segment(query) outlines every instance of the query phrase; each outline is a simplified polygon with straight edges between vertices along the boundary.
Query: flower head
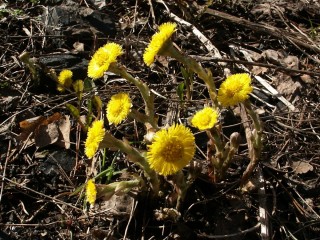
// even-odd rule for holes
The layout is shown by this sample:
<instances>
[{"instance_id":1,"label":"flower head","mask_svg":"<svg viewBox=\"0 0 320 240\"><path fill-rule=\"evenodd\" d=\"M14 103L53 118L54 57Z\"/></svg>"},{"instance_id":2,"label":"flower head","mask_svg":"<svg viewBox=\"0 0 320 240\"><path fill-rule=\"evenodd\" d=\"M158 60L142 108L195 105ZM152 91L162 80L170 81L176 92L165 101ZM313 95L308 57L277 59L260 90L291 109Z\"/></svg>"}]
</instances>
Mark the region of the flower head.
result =
<instances>
[{"instance_id":1,"label":"flower head","mask_svg":"<svg viewBox=\"0 0 320 240\"><path fill-rule=\"evenodd\" d=\"M92 125L88 130L87 138L85 144L85 153L88 158L92 158L97 151L99 147L100 142L103 140L105 134L105 130L103 126L103 124L104 124L102 120L97 120L99 121L94 121Z\"/></svg>"},{"instance_id":2,"label":"flower head","mask_svg":"<svg viewBox=\"0 0 320 240\"><path fill-rule=\"evenodd\" d=\"M88 76L94 79L97 79L103 76L104 72L108 70L111 63L112 63L117 61L117 57L123 54L122 48L119 44L113 43L108 43L98 49L94 54L91 59L88 66Z\"/></svg>"},{"instance_id":3,"label":"flower head","mask_svg":"<svg viewBox=\"0 0 320 240\"><path fill-rule=\"evenodd\" d=\"M93 206L96 200L96 198L97 192L96 187L93 180L92 179L88 180L88 181L86 185L86 201L90 203L91 206Z\"/></svg>"},{"instance_id":4,"label":"flower head","mask_svg":"<svg viewBox=\"0 0 320 240\"><path fill-rule=\"evenodd\" d=\"M192 159L195 153L195 139L190 129L182 125L177 124L168 128L167 130L165 129L158 131L155 135L152 144L148 146L147 159L150 165L150 167L160 174L165 176L173 174L177 172L187 165Z\"/></svg>"},{"instance_id":5,"label":"flower head","mask_svg":"<svg viewBox=\"0 0 320 240\"><path fill-rule=\"evenodd\" d=\"M63 92L65 89L70 87L72 83L72 78L73 74L72 71L65 69L61 71L58 77L59 86L58 84L57 89L57 90L61 92Z\"/></svg>"},{"instance_id":6,"label":"flower head","mask_svg":"<svg viewBox=\"0 0 320 240\"><path fill-rule=\"evenodd\" d=\"M249 75L250 74L243 73L241 74L235 74L228 77L221 85L219 89L217 98L218 100L224 107L233 106L239 103L244 101L249 98L249 93L251 93L253 89L251 85L251 79Z\"/></svg>"},{"instance_id":7,"label":"flower head","mask_svg":"<svg viewBox=\"0 0 320 240\"><path fill-rule=\"evenodd\" d=\"M192 125L200 130L203 130L210 129L217 123L218 115L217 111L210 107L206 107L199 111L192 117L191 122Z\"/></svg>"},{"instance_id":8,"label":"flower head","mask_svg":"<svg viewBox=\"0 0 320 240\"><path fill-rule=\"evenodd\" d=\"M163 24L159 26L159 31L153 35L151 41L145 51L143 57L143 59L146 65L149 66L154 62L155 57L162 49L166 42L170 39L172 35L175 32L177 24L173 23L167 22L169 23L163 23Z\"/></svg>"},{"instance_id":9,"label":"flower head","mask_svg":"<svg viewBox=\"0 0 320 240\"><path fill-rule=\"evenodd\" d=\"M132 105L131 100L128 94L126 93L120 93L113 95L107 105L107 110L106 108L107 114L107 118L110 124L114 124L117 125L123 121L128 115L130 111L130 109Z\"/></svg>"}]
</instances>

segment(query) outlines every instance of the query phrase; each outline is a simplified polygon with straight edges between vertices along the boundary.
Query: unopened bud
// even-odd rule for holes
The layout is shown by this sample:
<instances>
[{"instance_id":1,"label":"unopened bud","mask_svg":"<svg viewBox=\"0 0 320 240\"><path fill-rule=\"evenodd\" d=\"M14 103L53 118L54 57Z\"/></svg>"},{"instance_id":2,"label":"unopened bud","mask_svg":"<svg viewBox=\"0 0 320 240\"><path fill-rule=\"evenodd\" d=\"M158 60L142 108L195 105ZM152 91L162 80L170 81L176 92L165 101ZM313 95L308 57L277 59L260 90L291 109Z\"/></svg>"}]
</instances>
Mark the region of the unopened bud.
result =
<instances>
[{"instance_id":1,"label":"unopened bud","mask_svg":"<svg viewBox=\"0 0 320 240\"><path fill-rule=\"evenodd\" d=\"M237 132L233 132L235 133L232 133L230 137L230 141L231 147L236 148L236 150L239 146L240 142L240 138L241 138L239 133Z\"/></svg>"}]
</instances>

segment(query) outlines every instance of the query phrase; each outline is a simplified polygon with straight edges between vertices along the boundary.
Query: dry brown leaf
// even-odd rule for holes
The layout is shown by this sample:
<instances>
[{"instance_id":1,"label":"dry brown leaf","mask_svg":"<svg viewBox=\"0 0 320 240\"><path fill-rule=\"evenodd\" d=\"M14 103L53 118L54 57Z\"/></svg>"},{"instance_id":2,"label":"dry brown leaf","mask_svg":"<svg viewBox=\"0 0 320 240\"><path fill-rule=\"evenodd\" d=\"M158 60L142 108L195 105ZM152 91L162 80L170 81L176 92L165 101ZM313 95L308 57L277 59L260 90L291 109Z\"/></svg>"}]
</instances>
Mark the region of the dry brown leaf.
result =
<instances>
[{"instance_id":1,"label":"dry brown leaf","mask_svg":"<svg viewBox=\"0 0 320 240\"><path fill-rule=\"evenodd\" d=\"M264 53L260 54L265 58L272 63L277 65L281 65L281 62L283 58L283 54L275 50L269 49L262 52Z\"/></svg>"},{"instance_id":2,"label":"dry brown leaf","mask_svg":"<svg viewBox=\"0 0 320 240\"><path fill-rule=\"evenodd\" d=\"M41 125L36 129L34 137L36 146L40 148L54 143L58 141L59 135L58 127L57 127L56 123L51 123L47 125Z\"/></svg>"},{"instance_id":3,"label":"dry brown leaf","mask_svg":"<svg viewBox=\"0 0 320 240\"><path fill-rule=\"evenodd\" d=\"M70 128L71 130L70 116L66 115L65 114L58 122L58 128L60 133L59 135L59 139L56 143L56 144L65 148L68 149L70 148Z\"/></svg>"},{"instance_id":4,"label":"dry brown leaf","mask_svg":"<svg viewBox=\"0 0 320 240\"><path fill-rule=\"evenodd\" d=\"M304 74L300 76L300 79L304 82L308 84L313 84L314 82L314 81L311 77L310 75Z\"/></svg>"},{"instance_id":5,"label":"dry brown leaf","mask_svg":"<svg viewBox=\"0 0 320 240\"><path fill-rule=\"evenodd\" d=\"M84 43L78 42L78 41L73 44L74 50L76 52L84 52Z\"/></svg>"},{"instance_id":6,"label":"dry brown leaf","mask_svg":"<svg viewBox=\"0 0 320 240\"><path fill-rule=\"evenodd\" d=\"M257 75L263 74L267 72L268 70L268 68L259 66L253 66L252 71L251 69L252 74Z\"/></svg>"},{"instance_id":7,"label":"dry brown leaf","mask_svg":"<svg viewBox=\"0 0 320 240\"><path fill-rule=\"evenodd\" d=\"M30 136L35 140L35 144L39 147L43 147L56 142L57 141L59 136L59 132L56 123L61 117L61 113L54 113L54 114L50 116L47 118L43 116L39 116L34 118L24 120L24 121L19 122L19 125L21 129L21 133L20 134L17 138L21 141L25 141Z\"/></svg>"},{"instance_id":8,"label":"dry brown leaf","mask_svg":"<svg viewBox=\"0 0 320 240\"><path fill-rule=\"evenodd\" d=\"M288 56L287 57L283 59L284 66L291 69L298 70L299 68L299 61L298 57L290 55Z\"/></svg>"},{"instance_id":9,"label":"dry brown leaf","mask_svg":"<svg viewBox=\"0 0 320 240\"><path fill-rule=\"evenodd\" d=\"M313 166L307 162L301 161L294 161L293 163L292 161L291 167L292 167L294 172L297 174L304 174L310 171L313 171Z\"/></svg>"}]
</instances>

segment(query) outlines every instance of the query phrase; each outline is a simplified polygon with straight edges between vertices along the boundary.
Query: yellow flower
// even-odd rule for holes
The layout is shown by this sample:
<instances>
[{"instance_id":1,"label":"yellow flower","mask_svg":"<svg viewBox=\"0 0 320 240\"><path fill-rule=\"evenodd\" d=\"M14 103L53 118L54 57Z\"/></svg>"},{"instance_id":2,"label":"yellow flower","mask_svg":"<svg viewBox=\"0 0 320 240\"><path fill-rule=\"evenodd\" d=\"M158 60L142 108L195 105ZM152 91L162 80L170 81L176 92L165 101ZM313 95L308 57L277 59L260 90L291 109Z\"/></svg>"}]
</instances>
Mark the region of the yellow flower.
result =
<instances>
[{"instance_id":1,"label":"yellow flower","mask_svg":"<svg viewBox=\"0 0 320 240\"><path fill-rule=\"evenodd\" d=\"M112 96L107 106L106 113L107 111L107 118L110 124L118 125L120 123L127 117L130 111L130 109L132 105L131 100L128 94L126 93L119 93Z\"/></svg>"},{"instance_id":2,"label":"yellow flower","mask_svg":"<svg viewBox=\"0 0 320 240\"><path fill-rule=\"evenodd\" d=\"M103 126L104 124L102 120L97 120L99 121L94 121L92 125L88 130L87 138L85 144L85 153L88 158L92 158L97 151L99 147L100 142L103 140L105 134L105 130Z\"/></svg>"},{"instance_id":3,"label":"yellow flower","mask_svg":"<svg viewBox=\"0 0 320 240\"><path fill-rule=\"evenodd\" d=\"M149 66L153 63L156 55L160 52L161 52L162 48L165 44L171 37L174 32L175 32L177 24L173 23L167 22L169 23L163 23L163 24L159 26L159 31L153 35L151 41L145 51L143 57L143 59L146 65Z\"/></svg>"},{"instance_id":4,"label":"yellow flower","mask_svg":"<svg viewBox=\"0 0 320 240\"><path fill-rule=\"evenodd\" d=\"M90 203L91 206L93 206L96 200L96 198L97 192L96 187L93 180L92 179L88 180L88 181L86 185L86 201Z\"/></svg>"},{"instance_id":5,"label":"yellow flower","mask_svg":"<svg viewBox=\"0 0 320 240\"><path fill-rule=\"evenodd\" d=\"M210 129L217 123L218 115L217 111L210 107L206 107L196 113L191 120L191 123L192 125L200 130L203 130Z\"/></svg>"},{"instance_id":6,"label":"yellow flower","mask_svg":"<svg viewBox=\"0 0 320 240\"><path fill-rule=\"evenodd\" d=\"M233 106L239 103L244 101L249 98L249 93L251 93L253 89L251 85L251 79L249 75L250 74L243 73L241 74L235 74L228 77L221 85L219 89L217 98L218 100L224 107Z\"/></svg>"},{"instance_id":7,"label":"yellow flower","mask_svg":"<svg viewBox=\"0 0 320 240\"><path fill-rule=\"evenodd\" d=\"M72 82L72 78L73 74L72 71L65 69L61 71L58 77L59 86L58 84L57 89L57 90L61 92L64 92L65 88L69 88L71 86Z\"/></svg>"},{"instance_id":8,"label":"yellow flower","mask_svg":"<svg viewBox=\"0 0 320 240\"><path fill-rule=\"evenodd\" d=\"M93 79L97 79L102 77L105 71L106 72L109 68L110 64L115 62L117 61L117 57L123 54L122 48L119 44L113 43L108 43L101 47L95 52L90 61L88 67L88 76Z\"/></svg>"},{"instance_id":9,"label":"yellow flower","mask_svg":"<svg viewBox=\"0 0 320 240\"><path fill-rule=\"evenodd\" d=\"M167 130L165 129L158 131L155 135L152 144L148 146L147 159L149 163L151 168L160 174L165 176L173 174L177 172L186 166L192 159L195 153L195 139L190 129L182 125L177 124L168 128Z\"/></svg>"}]
</instances>

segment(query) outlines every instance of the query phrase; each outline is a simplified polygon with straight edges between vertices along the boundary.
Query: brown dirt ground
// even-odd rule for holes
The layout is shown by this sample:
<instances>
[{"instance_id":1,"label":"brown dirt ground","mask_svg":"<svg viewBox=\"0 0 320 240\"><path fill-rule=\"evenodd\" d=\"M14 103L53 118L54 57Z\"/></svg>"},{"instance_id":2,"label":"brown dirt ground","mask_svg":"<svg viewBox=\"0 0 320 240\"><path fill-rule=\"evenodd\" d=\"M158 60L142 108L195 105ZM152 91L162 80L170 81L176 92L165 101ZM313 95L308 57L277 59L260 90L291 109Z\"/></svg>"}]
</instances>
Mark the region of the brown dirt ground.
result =
<instances>
[{"instance_id":1,"label":"brown dirt ground","mask_svg":"<svg viewBox=\"0 0 320 240\"><path fill-rule=\"evenodd\" d=\"M320 180L320 106L319 102L320 82L320 5L317 1L289 0L267 1L183 1L99 1L49 1L4 1L0 6L0 136L0 239L300 239L320 239ZM149 201L148 196L139 194L134 198L124 196L108 201L98 201L94 209L88 209L80 195L70 196L72 192L84 183L91 164L85 157L82 143L85 137L80 132L76 121L72 119L70 133L71 147L67 150L60 146L51 144L38 148L32 143L23 144L17 139L21 131L18 122L38 116L48 117L57 112L68 115L65 102L76 104L76 98L71 94L61 94L55 91L55 83L50 80L43 69L54 69L58 72L63 68L71 68L79 79L86 78L86 65L94 50L106 42L113 41L123 45L125 53L121 60L132 74L149 83L151 88L171 101L164 101L159 95L155 101L160 123L165 123L168 109L174 113L173 121L186 121L187 117L204 103L207 93L198 78L194 80L193 98L177 116L176 111L180 105L175 89L183 80L180 70L181 64L171 59L159 59L152 69L145 67L141 58L144 49L157 26L165 21L177 21L178 29L174 40L177 46L211 70L218 86L227 73L247 72L265 79L268 85L276 89L277 94L273 94L257 79L253 80L254 90L251 99L264 124L264 147L259 165L251 177L251 184L245 193L239 189L239 180L249 162L245 141L241 147L223 182L213 183L205 172L194 182L188 192L178 220L155 220L154 211L169 206L174 196L172 187L166 183L168 191L157 201ZM110 75L107 84L102 80L96 81L96 92L105 104L113 93L121 91L130 91L136 105L142 106L139 92L116 76ZM143 127L129 120L123 126L112 130L119 137L123 136L139 145L143 135ZM43 71L39 82L32 82L30 72L18 57L27 50ZM225 123L224 134L234 131L244 132L240 125L240 119L236 110L224 112L221 118ZM129 172L140 172L138 168L126 161L124 156L110 151L106 160L109 165L115 159L114 167L115 171L127 168ZM198 162L205 162L206 141L200 133L196 138L199 150L195 155ZM204 43L183 20L188 22L209 39L210 43ZM217 53L207 50L211 43L225 60L218 61ZM263 223L269 228L269 236L260 235ZM266 219L258 216L262 206L266 213ZM119 175L113 175L111 181L119 181ZM82 113L87 112L87 107L83 106ZM108 181L105 176L100 182ZM97 171L103 170L97 165Z\"/></svg>"}]
</instances>

